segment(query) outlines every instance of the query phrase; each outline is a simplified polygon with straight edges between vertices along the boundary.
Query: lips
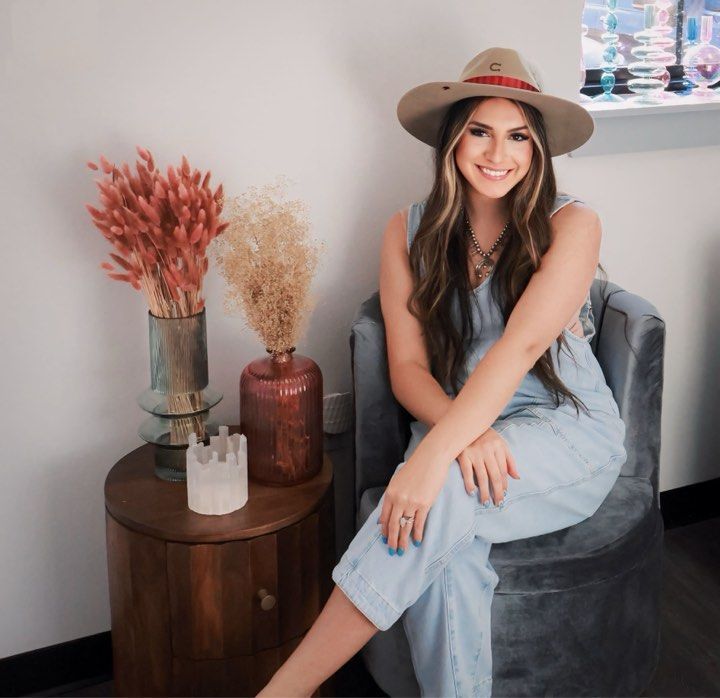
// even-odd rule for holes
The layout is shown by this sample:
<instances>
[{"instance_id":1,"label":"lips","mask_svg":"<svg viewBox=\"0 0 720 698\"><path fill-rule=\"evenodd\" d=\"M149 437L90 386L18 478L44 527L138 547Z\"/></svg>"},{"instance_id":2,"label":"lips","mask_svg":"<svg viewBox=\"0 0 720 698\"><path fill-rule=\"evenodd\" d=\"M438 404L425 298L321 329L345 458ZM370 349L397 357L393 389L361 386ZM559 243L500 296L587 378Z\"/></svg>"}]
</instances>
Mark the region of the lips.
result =
<instances>
[{"instance_id":1,"label":"lips","mask_svg":"<svg viewBox=\"0 0 720 698\"><path fill-rule=\"evenodd\" d=\"M484 172L481 166L476 166L483 177L492 181L499 181L503 180L508 177L513 170L509 169L504 175L500 176L495 176L488 174Z\"/></svg>"}]
</instances>

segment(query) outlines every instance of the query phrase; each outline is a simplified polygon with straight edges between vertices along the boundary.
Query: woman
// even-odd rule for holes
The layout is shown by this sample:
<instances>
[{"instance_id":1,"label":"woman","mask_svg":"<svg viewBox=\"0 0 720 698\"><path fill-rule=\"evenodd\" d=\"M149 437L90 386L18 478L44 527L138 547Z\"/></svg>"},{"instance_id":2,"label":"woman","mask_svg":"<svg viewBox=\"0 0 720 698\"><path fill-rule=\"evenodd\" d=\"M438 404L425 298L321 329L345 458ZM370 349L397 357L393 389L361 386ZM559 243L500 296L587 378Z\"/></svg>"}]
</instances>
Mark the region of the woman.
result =
<instances>
[{"instance_id":1,"label":"woman","mask_svg":"<svg viewBox=\"0 0 720 698\"><path fill-rule=\"evenodd\" d=\"M429 197L392 216L384 235L380 276L381 305L386 329L389 369L394 395L416 418L407 450L378 504L331 573L336 585L323 611L295 651L259 695L309 695L380 630L386 630L401 617L422 695L492 695L491 604L498 577L488 559L492 544L544 534L576 524L592 515L610 492L625 461L625 425L589 343L594 331L589 293L598 262L602 230L596 213L573 196L557 193L551 157L577 148L591 136L594 122L581 105L542 93L536 74L525 59L512 49L492 48L480 53L466 66L459 81L427 83L405 93L398 106L399 121L411 134L435 148L436 176Z\"/></svg>"}]
</instances>

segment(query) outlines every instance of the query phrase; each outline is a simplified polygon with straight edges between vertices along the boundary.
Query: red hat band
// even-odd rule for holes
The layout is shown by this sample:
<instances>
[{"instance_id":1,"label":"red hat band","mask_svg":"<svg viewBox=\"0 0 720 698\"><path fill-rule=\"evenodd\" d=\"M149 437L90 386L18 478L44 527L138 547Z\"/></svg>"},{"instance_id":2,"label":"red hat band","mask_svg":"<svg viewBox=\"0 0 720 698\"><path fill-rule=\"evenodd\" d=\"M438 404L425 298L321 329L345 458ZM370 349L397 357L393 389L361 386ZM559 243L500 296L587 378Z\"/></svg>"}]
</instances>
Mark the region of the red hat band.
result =
<instances>
[{"instance_id":1,"label":"red hat band","mask_svg":"<svg viewBox=\"0 0 720 698\"><path fill-rule=\"evenodd\" d=\"M515 78L505 76L493 75L483 75L473 77L463 80L463 82L483 84L497 85L536 92L541 92L538 89L528 82Z\"/></svg>"}]
</instances>

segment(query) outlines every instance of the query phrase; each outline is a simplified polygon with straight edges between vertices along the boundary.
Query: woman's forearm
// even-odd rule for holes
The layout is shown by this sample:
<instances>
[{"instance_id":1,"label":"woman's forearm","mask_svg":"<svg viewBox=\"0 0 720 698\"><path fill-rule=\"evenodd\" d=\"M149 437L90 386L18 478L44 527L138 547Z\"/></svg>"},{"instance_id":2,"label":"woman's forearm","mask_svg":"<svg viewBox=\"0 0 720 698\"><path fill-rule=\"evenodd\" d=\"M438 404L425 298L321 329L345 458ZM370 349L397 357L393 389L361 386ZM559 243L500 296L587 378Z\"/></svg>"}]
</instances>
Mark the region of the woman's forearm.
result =
<instances>
[{"instance_id":1,"label":"woman's forearm","mask_svg":"<svg viewBox=\"0 0 720 698\"><path fill-rule=\"evenodd\" d=\"M406 363L397 367L392 378L392 387L393 393L398 402L416 419L431 428L442 418L452 403L452 399L443 389L431 373L418 364Z\"/></svg>"},{"instance_id":2,"label":"woman's forearm","mask_svg":"<svg viewBox=\"0 0 720 698\"><path fill-rule=\"evenodd\" d=\"M420 443L415 452L420 459L448 465L471 443L487 430L492 425L514 394L526 374L532 367L537 357L531 352L518 348L517 343L505 341L502 337L487 352L478 363L457 395Z\"/></svg>"}]
</instances>

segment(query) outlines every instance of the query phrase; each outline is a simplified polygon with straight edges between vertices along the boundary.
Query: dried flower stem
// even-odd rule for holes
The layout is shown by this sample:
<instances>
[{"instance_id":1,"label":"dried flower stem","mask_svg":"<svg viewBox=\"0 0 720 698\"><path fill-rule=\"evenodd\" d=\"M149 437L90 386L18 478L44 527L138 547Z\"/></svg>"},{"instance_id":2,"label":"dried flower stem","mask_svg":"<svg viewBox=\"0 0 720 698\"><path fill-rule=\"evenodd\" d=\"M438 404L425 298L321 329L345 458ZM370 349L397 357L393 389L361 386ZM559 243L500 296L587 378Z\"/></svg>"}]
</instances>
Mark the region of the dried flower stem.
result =
<instances>
[{"instance_id":1,"label":"dried flower stem","mask_svg":"<svg viewBox=\"0 0 720 698\"><path fill-rule=\"evenodd\" d=\"M285 185L283 181L274 186L267 185L259 190L253 186L242 196L231 199L227 216L228 226L223 236L214 241L212 249L221 274L226 282L225 310L230 313L239 308L245 316L246 324L258 334L268 351L278 353L294 347L304 330L313 304L308 297L310 284L324 243L313 246L308 239L309 224L304 203L298 200L286 202L280 201Z\"/></svg>"},{"instance_id":2,"label":"dried flower stem","mask_svg":"<svg viewBox=\"0 0 720 698\"><path fill-rule=\"evenodd\" d=\"M185 317L200 312L204 306L202 295L202 282L208 267L206 249L209 243L228 226L220 221L224 200L222 183L213 194L209 186L210 174L191 169L185 155L179 168L167 167L167 179L156 168L152 154L148 150L137 146L141 160L136 162L137 177L124 162L119 168L100 155L100 166L106 176L96 180L100 193L101 210L86 204L94 223L117 251L110 254L118 269L106 261L101 264L111 278L127 282L145 294L151 312L158 317ZM88 167L98 171L98 165L89 161Z\"/></svg>"},{"instance_id":3,"label":"dried flower stem","mask_svg":"<svg viewBox=\"0 0 720 698\"><path fill-rule=\"evenodd\" d=\"M206 248L228 225L220 221L224 200L222 183L213 194L209 186L210 171L204 175L196 169L192 171L185 155L179 168L167 167L167 179L157 170L151 151L138 146L135 176L125 162L119 168L100 154L100 167L91 161L86 164L95 171L101 168L105 176L96 181L100 194L101 209L86 205L95 225L116 250L109 254L119 269L107 262L100 263L110 278L127 282L144 293L151 313L158 317L169 318L187 317L203 310L202 284L208 265ZM205 435L203 421L198 415L171 420L171 444L187 444L187 436L192 430L202 439ZM202 405L202 392L168 395L168 405L175 414L188 414Z\"/></svg>"}]
</instances>

